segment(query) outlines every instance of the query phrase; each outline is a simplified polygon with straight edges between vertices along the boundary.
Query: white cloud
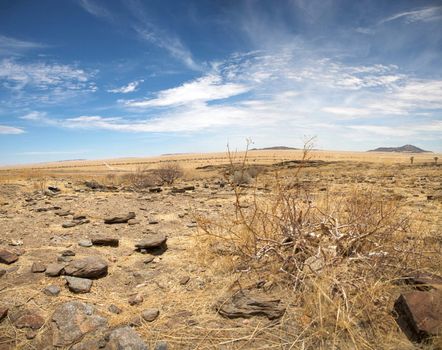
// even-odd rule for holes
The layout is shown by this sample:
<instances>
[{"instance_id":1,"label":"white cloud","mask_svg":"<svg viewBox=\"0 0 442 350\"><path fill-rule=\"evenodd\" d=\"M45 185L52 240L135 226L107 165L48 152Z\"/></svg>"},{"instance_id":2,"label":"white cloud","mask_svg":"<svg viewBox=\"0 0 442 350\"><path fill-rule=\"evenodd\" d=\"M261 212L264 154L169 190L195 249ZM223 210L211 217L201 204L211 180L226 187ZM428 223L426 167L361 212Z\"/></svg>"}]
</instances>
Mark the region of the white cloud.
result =
<instances>
[{"instance_id":1,"label":"white cloud","mask_svg":"<svg viewBox=\"0 0 442 350\"><path fill-rule=\"evenodd\" d=\"M45 48L48 46L43 44L29 41L22 40L2 35L0 35L0 55L13 55L29 50L34 49Z\"/></svg>"},{"instance_id":2,"label":"white cloud","mask_svg":"<svg viewBox=\"0 0 442 350\"><path fill-rule=\"evenodd\" d=\"M366 109L359 108L345 107L325 107L321 109L322 111L328 113L333 114L344 119L350 119L357 118L357 117L370 115L370 111Z\"/></svg>"},{"instance_id":3,"label":"white cloud","mask_svg":"<svg viewBox=\"0 0 442 350\"><path fill-rule=\"evenodd\" d=\"M46 118L47 113L45 112L32 111L23 116L19 117L20 119L34 121L42 120Z\"/></svg>"},{"instance_id":4,"label":"white cloud","mask_svg":"<svg viewBox=\"0 0 442 350\"><path fill-rule=\"evenodd\" d=\"M224 99L241 94L250 90L250 88L241 84L227 82L223 82L220 76L211 74L184 84L178 87L165 90L159 92L156 98L150 99L125 101L125 104L130 107L142 107L140 108L174 106L198 102L209 101Z\"/></svg>"},{"instance_id":5,"label":"white cloud","mask_svg":"<svg viewBox=\"0 0 442 350\"><path fill-rule=\"evenodd\" d=\"M442 19L442 6L433 6L435 7L430 7L418 10L408 11L395 14L380 21L379 24L380 24L400 19L404 19L408 23L412 23L421 21L424 22L428 22L436 20Z\"/></svg>"},{"instance_id":6,"label":"white cloud","mask_svg":"<svg viewBox=\"0 0 442 350\"><path fill-rule=\"evenodd\" d=\"M133 92L137 91L137 86L138 88L139 84L143 82L145 80L139 80L137 81L131 82L128 84L119 88L111 89L107 90L108 92L115 93L122 93L124 94Z\"/></svg>"},{"instance_id":7,"label":"white cloud","mask_svg":"<svg viewBox=\"0 0 442 350\"><path fill-rule=\"evenodd\" d=\"M112 14L105 8L99 5L92 0L79 0L79 4L84 10L93 15L97 17L106 18L104 19L112 20L113 18Z\"/></svg>"},{"instance_id":8,"label":"white cloud","mask_svg":"<svg viewBox=\"0 0 442 350\"><path fill-rule=\"evenodd\" d=\"M0 125L0 134L21 134L26 132L21 128L14 127L2 125Z\"/></svg>"}]
</instances>

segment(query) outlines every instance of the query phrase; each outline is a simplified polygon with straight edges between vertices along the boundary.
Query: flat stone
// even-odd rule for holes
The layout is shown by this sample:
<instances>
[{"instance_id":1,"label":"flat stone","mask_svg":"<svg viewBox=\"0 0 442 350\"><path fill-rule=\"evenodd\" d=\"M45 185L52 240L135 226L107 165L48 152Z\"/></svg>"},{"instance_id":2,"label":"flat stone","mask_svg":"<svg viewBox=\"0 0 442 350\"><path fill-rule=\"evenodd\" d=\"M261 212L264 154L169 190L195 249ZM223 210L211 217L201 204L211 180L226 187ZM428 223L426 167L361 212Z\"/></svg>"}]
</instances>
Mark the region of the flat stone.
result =
<instances>
[{"instance_id":1,"label":"flat stone","mask_svg":"<svg viewBox=\"0 0 442 350\"><path fill-rule=\"evenodd\" d=\"M46 266L44 265L40 262L34 262L31 268L31 272L34 273L42 273L46 271Z\"/></svg>"},{"instance_id":2,"label":"flat stone","mask_svg":"<svg viewBox=\"0 0 442 350\"><path fill-rule=\"evenodd\" d=\"M0 263L9 264L11 264L17 261L18 260L18 256L15 254L11 252L4 249L0 249Z\"/></svg>"},{"instance_id":3,"label":"flat stone","mask_svg":"<svg viewBox=\"0 0 442 350\"><path fill-rule=\"evenodd\" d=\"M140 223L140 221L136 219L130 219L129 221L128 219L128 224L131 225L135 225Z\"/></svg>"},{"instance_id":4,"label":"flat stone","mask_svg":"<svg viewBox=\"0 0 442 350\"><path fill-rule=\"evenodd\" d=\"M95 309L92 305L76 301L72 301L60 305L54 312L52 316L53 326L52 324L53 336L53 345L57 347L68 347L82 339L87 334L107 326L107 319L96 314Z\"/></svg>"},{"instance_id":5,"label":"flat stone","mask_svg":"<svg viewBox=\"0 0 442 350\"><path fill-rule=\"evenodd\" d=\"M135 216L136 216L134 212L129 212L127 215L123 216L114 216L105 218L104 221L105 224L113 224L126 223L130 220L135 218Z\"/></svg>"},{"instance_id":6,"label":"flat stone","mask_svg":"<svg viewBox=\"0 0 442 350\"><path fill-rule=\"evenodd\" d=\"M108 342L105 348L107 350L121 350L125 349L132 350L148 350L147 346L138 334L131 327L126 326L124 327L118 328L114 330L110 333L108 338Z\"/></svg>"},{"instance_id":7,"label":"flat stone","mask_svg":"<svg viewBox=\"0 0 442 350\"><path fill-rule=\"evenodd\" d=\"M73 221L68 221L70 222L66 222L62 224L62 227L65 228L70 228L74 227L78 225L79 224Z\"/></svg>"},{"instance_id":8,"label":"flat stone","mask_svg":"<svg viewBox=\"0 0 442 350\"><path fill-rule=\"evenodd\" d=\"M260 298L249 295L244 292L239 291L229 298L219 301L216 306L216 309L221 316L228 318L236 318L240 317L245 318L249 318L255 316L265 316L270 320L277 319L283 316L285 309L281 304L279 299L272 299L274 300Z\"/></svg>"},{"instance_id":9,"label":"flat stone","mask_svg":"<svg viewBox=\"0 0 442 350\"><path fill-rule=\"evenodd\" d=\"M9 309L5 307L0 307L0 322L7 316Z\"/></svg>"},{"instance_id":10,"label":"flat stone","mask_svg":"<svg viewBox=\"0 0 442 350\"><path fill-rule=\"evenodd\" d=\"M427 340L428 338L442 336L442 293L436 289L429 291L414 291L403 294L401 294L394 304L394 309L397 315L397 322L409 339L413 341L420 342Z\"/></svg>"},{"instance_id":11,"label":"flat stone","mask_svg":"<svg viewBox=\"0 0 442 350\"><path fill-rule=\"evenodd\" d=\"M54 212L55 214L56 215L62 217L67 216L71 214L71 212L67 210L59 210Z\"/></svg>"},{"instance_id":12,"label":"flat stone","mask_svg":"<svg viewBox=\"0 0 442 350\"><path fill-rule=\"evenodd\" d=\"M79 246L84 247L91 247L93 245L92 241L86 239L84 240L80 240L78 243Z\"/></svg>"},{"instance_id":13,"label":"flat stone","mask_svg":"<svg viewBox=\"0 0 442 350\"><path fill-rule=\"evenodd\" d=\"M94 256L90 256L85 258L74 261L65 266L64 270L66 275L71 276L83 278L88 278L93 279L103 277L107 274L108 269L108 265L106 261L100 257Z\"/></svg>"},{"instance_id":14,"label":"flat stone","mask_svg":"<svg viewBox=\"0 0 442 350\"><path fill-rule=\"evenodd\" d=\"M60 294L61 290L58 286L52 285L48 285L43 291L43 293L49 296L58 296Z\"/></svg>"},{"instance_id":15,"label":"flat stone","mask_svg":"<svg viewBox=\"0 0 442 350\"><path fill-rule=\"evenodd\" d=\"M45 274L50 277L56 277L62 274L63 270L65 266L64 264L54 263L50 263L46 268Z\"/></svg>"},{"instance_id":16,"label":"flat stone","mask_svg":"<svg viewBox=\"0 0 442 350\"><path fill-rule=\"evenodd\" d=\"M86 293L90 292L93 283L92 280L88 279L69 276L65 277L68 287L68 288L71 292L76 293Z\"/></svg>"},{"instance_id":17,"label":"flat stone","mask_svg":"<svg viewBox=\"0 0 442 350\"><path fill-rule=\"evenodd\" d=\"M98 246L105 246L118 247L119 245L119 240L118 238L110 237L98 236L94 236L96 237L92 237L91 240L92 244Z\"/></svg>"},{"instance_id":18,"label":"flat stone","mask_svg":"<svg viewBox=\"0 0 442 350\"><path fill-rule=\"evenodd\" d=\"M15 327L20 329L25 328L30 328L36 330L41 328L45 324L45 320L37 311L33 310L24 309L19 311L15 314L11 315L11 319Z\"/></svg>"},{"instance_id":19,"label":"flat stone","mask_svg":"<svg viewBox=\"0 0 442 350\"><path fill-rule=\"evenodd\" d=\"M162 233L154 233L156 234L151 234L144 238L142 240L135 244L135 247L139 249L146 249L160 247L166 243L167 239L167 237Z\"/></svg>"},{"instance_id":20,"label":"flat stone","mask_svg":"<svg viewBox=\"0 0 442 350\"><path fill-rule=\"evenodd\" d=\"M144 310L141 314L142 319L147 322L151 322L155 320L159 315L159 310L157 309L151 308L153 309L148 309Z\"/></svg>"}]
</instances>

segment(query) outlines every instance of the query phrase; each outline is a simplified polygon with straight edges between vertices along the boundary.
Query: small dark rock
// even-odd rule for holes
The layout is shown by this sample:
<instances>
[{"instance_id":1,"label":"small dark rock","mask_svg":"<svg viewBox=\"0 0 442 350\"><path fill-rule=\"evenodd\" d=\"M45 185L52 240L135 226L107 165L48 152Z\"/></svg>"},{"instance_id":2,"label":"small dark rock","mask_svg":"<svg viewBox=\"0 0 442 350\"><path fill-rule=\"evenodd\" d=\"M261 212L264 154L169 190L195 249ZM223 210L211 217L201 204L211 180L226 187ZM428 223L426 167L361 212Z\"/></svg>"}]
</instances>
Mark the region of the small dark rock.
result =
<instances>
[{"instance_id":1,"label":"small dark rock","mask_svg":"<svg viewBox=\"0 0 442 350\"><path fill-rule=\"evenodd\" d=\"M59 287L54 285L49 285L51 286L47 286L43 291L43 293L49 296L57 296L59 295L61 291Z\"/></svg>"},{"instance_id":2,"label":"small dark rock","mask_svg":"<svg viewBox=\"0 0 442 350\"><path fill-rule=\"evenodd\" d=\"M113 224L126 223L130 220L135 218L135 216L136 216L134 212L129 212L127 215L123 216L117 216L105 218L104 221L105 224Z\"/></svg>"},{"instance_id":3,"label":"small dark rock","mask_svg":"<svg viewBox=\"0 0 442 350\"><path fill-rule=\"evenodd\" d=\"M0 263L9 264L11 264L17 261L18 260L18 256L15 254L11 252L4 249L0 249Z\"/></svg>"},{"instance_id":4,"label":"small dark rock","mask_svg":"<svg viewBox=\"0 0 442 350\"><path fill-rule=\"evenodd\" d=\"M119 314L123 311L120 308L113 304L108 307L108 311L115 314Z\"/></svg>"},{"instance_id":5,"label":"small dark rock","mask_svg":"<svg viewBox=\"0 0 442 350\"><path fill-rule=\"evenodd\" d=\"M118 238L110 237L105 237L95 236L97 237L92 237L91 240L92 244L98 246L105 246L118 247L119 245L119 240Z\"/></svg>"},{"instance_id":6,"label":"small dark rock","mask_svg":"<svg viewBox=\"0 0 442 350\"><path fill-rule=\"evenodd\" d=\"M0 307L0 322L5 318L6 318L7 315L9 310L7 309L9 308L4 307Z\"/></svg>"}]
</instances>

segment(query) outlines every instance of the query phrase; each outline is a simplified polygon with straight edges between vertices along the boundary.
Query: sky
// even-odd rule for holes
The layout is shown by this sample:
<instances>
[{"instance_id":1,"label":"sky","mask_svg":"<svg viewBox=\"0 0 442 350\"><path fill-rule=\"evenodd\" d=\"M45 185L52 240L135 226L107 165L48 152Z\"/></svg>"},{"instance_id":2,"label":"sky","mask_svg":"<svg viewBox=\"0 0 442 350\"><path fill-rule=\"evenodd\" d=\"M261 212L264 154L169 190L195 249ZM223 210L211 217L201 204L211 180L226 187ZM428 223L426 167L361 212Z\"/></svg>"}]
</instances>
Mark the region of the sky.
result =
<instances>
[{"instance_id":1,"label":"sky","mask_svg":"<svg viewBox=\"0 0 442 350\"><path fill-rule=\"evenodd\" d=\"M301 147L307 138L315 137L315 147L330 150L364 151L378 147L410 144L442 153L442 1L328 0L148 0L1 0L0 5L0 165L75 159L92 159L147 156L171 153L225 151L228 143L231 148L245 149L247 137L253 141L253 147L287 146Z\"/></svg>"}]
</instances>

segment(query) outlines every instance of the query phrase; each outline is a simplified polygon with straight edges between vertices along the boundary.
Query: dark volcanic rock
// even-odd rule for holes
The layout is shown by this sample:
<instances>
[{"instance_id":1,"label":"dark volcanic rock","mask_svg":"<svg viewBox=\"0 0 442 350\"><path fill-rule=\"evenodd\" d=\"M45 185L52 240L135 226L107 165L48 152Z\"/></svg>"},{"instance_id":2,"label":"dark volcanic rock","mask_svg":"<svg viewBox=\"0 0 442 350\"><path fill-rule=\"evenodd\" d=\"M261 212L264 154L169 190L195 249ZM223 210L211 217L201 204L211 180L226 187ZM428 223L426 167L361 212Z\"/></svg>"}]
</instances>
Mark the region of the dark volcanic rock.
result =
<instances>
[{"instance_id":1,"label":"dark volcanic rock","mask_svg":"<svg viewBox=\"0 0 442 350\"><path fill-rule=\"evenodd\" d=\"M105 218L104 221L105 224L113 224L126 223L130 220L135 218L135 216L136 216L134 212L129 212L127 215L123 216L117 216Z\"/></svg>"},{"instance_id":2,"label":"dark volcanic rock","mask_svg":"<svg viewBox=\"0 0 442 350\"><path fill-rule=\"evenodd\" d=\"M107 350L121 350L125 349L136 350L148 350L148 348L139 335L130 327L126 326L126 327L117 328L110 333L108 337L108 342L105 348Z\"/></svg>"},{"instance_id":3,"label":"dark volcanic rock","mask_svg":"<svg viewBox=\"0 0 442 350\"><path fill-rule=\"evenodd\" d=\"M283 316L285 309L281 304L279 299L272 300L257 298L248 295L243 292L238 292L226 300L222 300L215 306L219 314L227 318L239 318L237 317L249 318L255 316L266 316L269 320L277 319Z\"/></svg>"},{"instance_id":4,"label":"dark volcanic rock","mask_svg":"<svg viewBox=\"0 0 442 350\"><path fill-rule=\"evenodd\" d=\"M431 291L415 291L403 294L396 300L394 307L397 317L397 322L405 334L413 341L420 342L431 337L442 336L442 292L435 290Z\"/></svg>"},{"instance_id":5,"label":"dark volcanic rock","mask_svg":"<svg viewBox=\"0 0 442 350\"><path fill-rule=\"evenodd\" d=\"M4 249L0 249L0 263L9 264L11 264L18 260L18 256L15 254L11 252Z\"/></svg>"},{"instance_id":6,"label":"dark volcanic rock","mask_svg":"<svg viewBox=\"0 0 442 350\"><path fill-rule=\"evenodd\" d=\"M105 246L118 247L119 245L119 240L118 238L110 237L96 236L91 238L91 241L93 245L101 246Z\"/></svg>"},{"instance_id":7,"label":"dark volcanic rock","mask_svg":"<svg viewBox=\"0 0 442 350\"><path fill-rule=\"evenodd\" d=\"M105 318L95 314L94 306L77 301L72 301L60 305L54 312L52 317L53 325L53 345L57 347L67 347L77 342L87 334L96 330L107 326L107 321Z\"/></svg>"},{"instance_id":8,"label":"dark volcanic rock","mask_svg":"<svg viewBox=\"0 0 442 350\"><path fill-rule=\"evenodd\" d=\"M92 280L88 279L69 276L65 277L69 290L74 293L86 293L90 292L92 285Z\"/></svg>"},{"instance_id":9,"label":"dark volcanic rock","mask_svg":"<svg viewBox=\"0 0 442 350\"><path fill-rule=\"evenodd\" d=\"M106 261L99 257L94 256L90 256L82 259L76 260L68 264L64 269L66 275L71 276L83 278L89 278L93 279L103 277L107 274L108 269L108 265Z\"/></svg>"}]
</instances>

